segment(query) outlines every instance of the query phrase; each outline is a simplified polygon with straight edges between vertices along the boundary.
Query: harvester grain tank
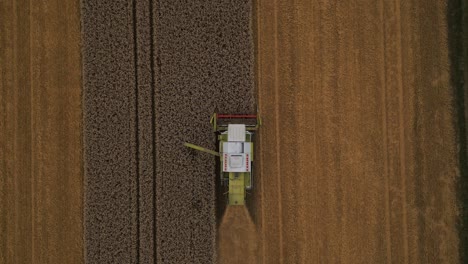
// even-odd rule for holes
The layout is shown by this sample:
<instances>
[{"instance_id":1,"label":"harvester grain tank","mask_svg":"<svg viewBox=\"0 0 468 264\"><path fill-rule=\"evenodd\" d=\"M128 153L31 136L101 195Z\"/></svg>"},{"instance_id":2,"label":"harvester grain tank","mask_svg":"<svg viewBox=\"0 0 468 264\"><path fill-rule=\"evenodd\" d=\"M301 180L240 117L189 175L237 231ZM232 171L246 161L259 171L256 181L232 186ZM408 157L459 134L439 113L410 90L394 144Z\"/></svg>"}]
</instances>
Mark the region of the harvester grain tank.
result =
<instances>
[{"instance_id":1,"label":"harvester grain tank","mask_svg":"<svg viewBox=\"0 0 468 264\"><path fill-rule=\"evenodd\" d=\"M242 205L245 203L246 191L253 189L253 172L254 150L254 135L261 123L261 119L257 115L221 114L214 113L210 120L219 143L219 152L211 150L189 143L184 143L185 146L214 155L219 157L220 165L220 180L222 185L227 189L228 199L228 205Z\"/></svg>"}]
</instances>

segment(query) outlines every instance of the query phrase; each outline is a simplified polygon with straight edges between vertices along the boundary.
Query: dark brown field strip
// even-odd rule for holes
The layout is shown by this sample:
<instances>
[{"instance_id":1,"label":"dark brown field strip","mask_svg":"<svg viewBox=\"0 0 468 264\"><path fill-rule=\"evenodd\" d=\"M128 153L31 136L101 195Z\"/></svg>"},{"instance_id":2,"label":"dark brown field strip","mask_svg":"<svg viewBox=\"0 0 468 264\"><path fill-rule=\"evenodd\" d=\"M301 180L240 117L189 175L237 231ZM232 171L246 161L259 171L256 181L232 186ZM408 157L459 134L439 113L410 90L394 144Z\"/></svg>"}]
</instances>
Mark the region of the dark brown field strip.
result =
<instances>
[{"instance_id":1,"label":"dark brown field strip","mask_svg":"<svg viewBox=\"0 0 468 264\"><path fill-rule=\"evenodd\" d=\"M135 105L136 97L134 57L133 18L131 1L82 1L83 56L84 140L85 183L85 258L88 263L104 263L109 262L136 263L137 253L137 191L136 130L136 110Z\"/></svg>"},{"instance_id":2,"label":"dark brown field strip","mask_svg":"<svg viewBox=\"0 0 468 264\"><path fill-rule=\"evenodd\" d=\"M216 260L216 208L216 184L215 158L183 148L182 142L188 141L215 149L215 138L209 123L209 117L215 109L228 113L250 113L255 109L251 15L251 1L234 2L225 0L218 3L204 3L181 1L107 1L103 2L83 1L82 15L84 75L85 191L85 224L86 260L90 263L116 261L132 263L210 263Z\"/></svg>"}]
</instances>

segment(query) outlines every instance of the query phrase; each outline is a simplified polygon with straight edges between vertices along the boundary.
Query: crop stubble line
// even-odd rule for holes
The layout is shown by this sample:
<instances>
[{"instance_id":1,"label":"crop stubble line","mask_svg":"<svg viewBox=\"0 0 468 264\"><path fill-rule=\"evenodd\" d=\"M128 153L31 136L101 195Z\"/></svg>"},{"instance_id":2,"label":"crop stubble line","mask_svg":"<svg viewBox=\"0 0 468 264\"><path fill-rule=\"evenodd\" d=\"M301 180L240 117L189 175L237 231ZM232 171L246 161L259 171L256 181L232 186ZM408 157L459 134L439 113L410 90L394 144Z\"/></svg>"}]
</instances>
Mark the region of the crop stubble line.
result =
<instances>
[{"instance_id":1,"label":"crop stubble line","mask_svg":"<svg viewBox=\"0 0 468 264\"><path fill-rule=\"evenodd\" d=\"M397 27L398 31L397 35L397 39L400 45L397 45L397 49L398 55L396 56L398 61L398 70L397 77L398 75L399 97L399 123L400 157L400 171L402 194L403 220L404 246L404 256L405 264L409 262L408 232L407 215L407 206L406 204L407 200L406 185L405 142L404 115L403 117L404 105L404 99L403 101L404 92L403 88L402 71L403 64L402 63L402 50L403 45L402 34L401 11L401 0L396 0L395 4L396 6L396 20L398 24Z\"/></svg>"},{"instance_id":2,"label":"crop stubble line","mask_svg":"<svg viewBox=\"0 0 468 264\"><path fill-rule=\"evenodd\" d=\"M316 94L314 85L312 85L312 100L313 122L313 129L314 133L313 142L314 151L313 149L314 159L314 180L315 184L313 192L314 196L314 207L315 211L313 219L314 227L314 242L316 253L316 260L315 258L316 263L319 263L319 249L317 235L318 219L317 215L318 209L318 173L317 168L318 164L317 159L317 131L317 115L316 98ZM315 59L315 42L312 41L314 47L312 48L314 55ZM315 78L315 67L313 67L314 71L313 75Z\"/></svg>"},{"instance_id":3,"label":"crop stubble line","mask_svg":"<svg viewBox=\"0 0 468 264\"><path fill-rule=\"evenodd\" d=\"M31 133L31 165L30 169L31 181L31 205L34 205L35 192L34 191L35 178L33 173L34 173L34 143L34 133ZM33 78L30 78L30 108L31 118L30 127L31 131L35 131L34 128L34 109L33 107L34 103L34 99ZM30 69L29 70L31 75L33 73L32 56L32 33L31 24L30 22L29 40L29 49L30 61L29 65ZM32 0L29 0L29 23L33 17L32 10ZM35 238L35 224L34 226L35 221L33 220L31 223L31 237ZM35 244L31 243L31 259L35 259L34 254L35 254L34 249L34 245ZM34 214L35 210L31 208L31 219L36 219ZM84 226L84 221L83 224Z\"/></svg>"},{"instance_id":4,"label":"crop stubble line","mask_svg":"<svg viewBox=\"0 0 468 264\"><path fill-rule=\"evenodd\" d=\"M280 119L279 116L279 98L278 69L278 30L279 32L278 23L278 0L275 0L274 5L274 26L275 30L274 32L275 38L274 45L275 49L274 56L275 60L274 64L275 72L274 84L275 90L274 92L275 96L275 132L277 152L276 156L277 170L277 179L278 187L277 185L278 197L278 209L279 215L278 220L279 230L280 256L279 263L284 263L283 242L282 205L281 183L280 170L280 161L281 149L280 151L279 124Z\"/></svg>"},{"instance_id":5,"label":"crop stubble line","mask_svg":"<svg viewBox=\"0 0 468 264\"><path fill-rule=\"evenodd\" d=\"M265 217L264 202L265 204L264 195L264 183L263 179L264 175L263 165L264 157L262 149L262 144L258 144L258 147L260 155L260 188L261 206L260 204L261 212L261 230L262 230L261 234L262 238L261 242L262 246L262 263L265 264L265 250L266 252L265 243ZM258 87L257 89L258 107L261 108L262 102L262 94L259 89L261 89L262 85L261 70L262 62L259 49L261 41L261 34L258 34L260 32L261 18L262 16L258 15L261 9L261 0L255 0L257 3L256 13L255 15L257 20L257 63L257 83Z\"/></svg>"},{"instance_id":6,"label":"crop stubble line","mask_svg":"<svg viewBox=\"0 0 468 264\"><path fill-rule=\"evenodd\" d=\"M6 112L5 101L4 78L4 68L3 63L0 67L0 127L0 133L5 134L6 128L5 130L6 125L5 118ZM0 178L0 210L2 213L2 215L6 215L3 211L6 211L7 206L5 202L6 200L6 191L4 186L6 186L6 177L2 177L4 178ZM4 39L5 31L3 23L0 27L0 60L4 62ZM5 261L6 258L5 253L7 251L6 242L4 241L0 241L0 261L6 262ZM6 234L6 221L4 218L0 218L0 232ZM5 155L5 148L4 138L0 138L0 155ZM0 162L0 172L6 173L6 160L2 159ZM4 6L0 4L0 16L4 17Z\"/></svg>"},{"instance_id":7,"label":"crop stubble line","mask_svg":"<svg viewBox=\"0 0 468 264\"><path fill-rule=\"evenodd\" d=\"M14 69L14 73L12 73L11 80L14 86L17 87L18 85L18 79L16 70L18 69L17 54L17 47L11 49L11 57L13 62L12 69ZM18 176L17 170L13 169L12 176L12 187L13 193L15 193L17 188L17 174ZM18 27L18 17L17 8L13 5L13 24L12 28L17 29ZM17 205L14 200L9 203L13 204L14 212L12 212L11 218L15 222L17 222L17 217L18 211L16 207ZM13 240L16 245L17 242L17 237L16 233L18 224L14 224L11 228L13 231ZM18 97L17 93L17 89L12 93L13 99L12 106L18 106L17 97ZM13 140L12 149L13 157L17 158L16 157L17 145L17 140ZM13 107L13 112L12 116L13 116L15 120L18 119L18 109ZM18 131L17 124L12 125L13 136L15 137ZM17 42L18 38L16 30L13 34L13 42ZM34 249L33 243L31 243L31 244ZM13 195L14 199L17 197Z\"/></svg>"},{"instance_id":8,"label":"crop stubble line","mask_svg":"<svg viewBox=\"0 0 468 264\"><path fill-rule=\"evenodd\" d=\"M387 263L392 263L391 246L391 237L390 214L390 204L389 181L388 152L388 124L387 95L387 69L386 50L387 50L385 38L386 37L385 24L385 16L384 7L385 5L384 0L381 0L380 13L381 23L382 47L382 57L383 61L382 70L383 81L382 90L382 117L383 135L384 169L385 179L384 183L385 187L385 221L386 239Z\"/></svg>"}]
</instances>

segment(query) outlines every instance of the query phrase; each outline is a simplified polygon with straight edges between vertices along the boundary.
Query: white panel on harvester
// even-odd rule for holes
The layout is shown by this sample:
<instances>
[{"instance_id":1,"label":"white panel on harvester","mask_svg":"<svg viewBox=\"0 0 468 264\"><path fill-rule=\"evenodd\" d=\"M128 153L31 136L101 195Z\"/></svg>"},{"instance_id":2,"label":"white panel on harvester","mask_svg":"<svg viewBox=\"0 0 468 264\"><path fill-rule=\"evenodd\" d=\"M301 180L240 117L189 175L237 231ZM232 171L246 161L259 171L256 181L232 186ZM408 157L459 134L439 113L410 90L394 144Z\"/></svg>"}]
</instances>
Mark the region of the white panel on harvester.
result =
<instances>
[{"instance_id":1,"label":"white panel on harvester","mask_svg":"<svg viewBox=\"0 0 468 264\"><path fill-rule=\"evenodd\" d=\"M237 141L244 142L246 137L246 129L245 124L229 124L228 127L228 141Z\"/></svg>"},{"instance_id":2,"label":"white panel on harvester","mask_svg":"<svg viewBox=\"0 0 468 264\"><path fill-rule=\"evenodd\" d=\"M251 144L250 142L247 142L243 143L243 153L251 153Z\"/></svg>"},{"instance_id":3,"label":"white panel on harvester","mask_svg":"<svg viewBox=\"0 0 468 264\"><path fill-rule=\"evenodd\" d=\"M239 142L223 142L223 153L243 153L243 144L245 143Z\"/></svg>"}]
</instances>

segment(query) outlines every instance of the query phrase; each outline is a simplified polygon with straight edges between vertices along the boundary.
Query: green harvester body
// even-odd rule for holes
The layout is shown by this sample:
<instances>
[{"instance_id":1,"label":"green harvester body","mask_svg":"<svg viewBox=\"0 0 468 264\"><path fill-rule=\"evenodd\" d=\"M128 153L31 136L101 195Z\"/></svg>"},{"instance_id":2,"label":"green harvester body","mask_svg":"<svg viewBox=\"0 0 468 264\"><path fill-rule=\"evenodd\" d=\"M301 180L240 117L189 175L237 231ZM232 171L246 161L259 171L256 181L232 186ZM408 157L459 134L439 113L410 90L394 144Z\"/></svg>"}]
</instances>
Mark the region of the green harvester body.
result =
<instances>
[{"instance_id":1,"label":"green harvester body","mask_svg":"<svg viewBox=\"0 0 468 264\"><path fill-rule=\"evenodd\" d=\"M254 147L254 135L261 123L261 119L256 115L242 115L232 114L226 115L214 113L210 120L219 143L219 152L211 150L189 143L183 143L187 147L211 154L219 157L220 165L220 177L221 185L227 190L228 198L228 205L244 205L247 191L253 189L253 175Z\"/></svg>"}]
</instances>

